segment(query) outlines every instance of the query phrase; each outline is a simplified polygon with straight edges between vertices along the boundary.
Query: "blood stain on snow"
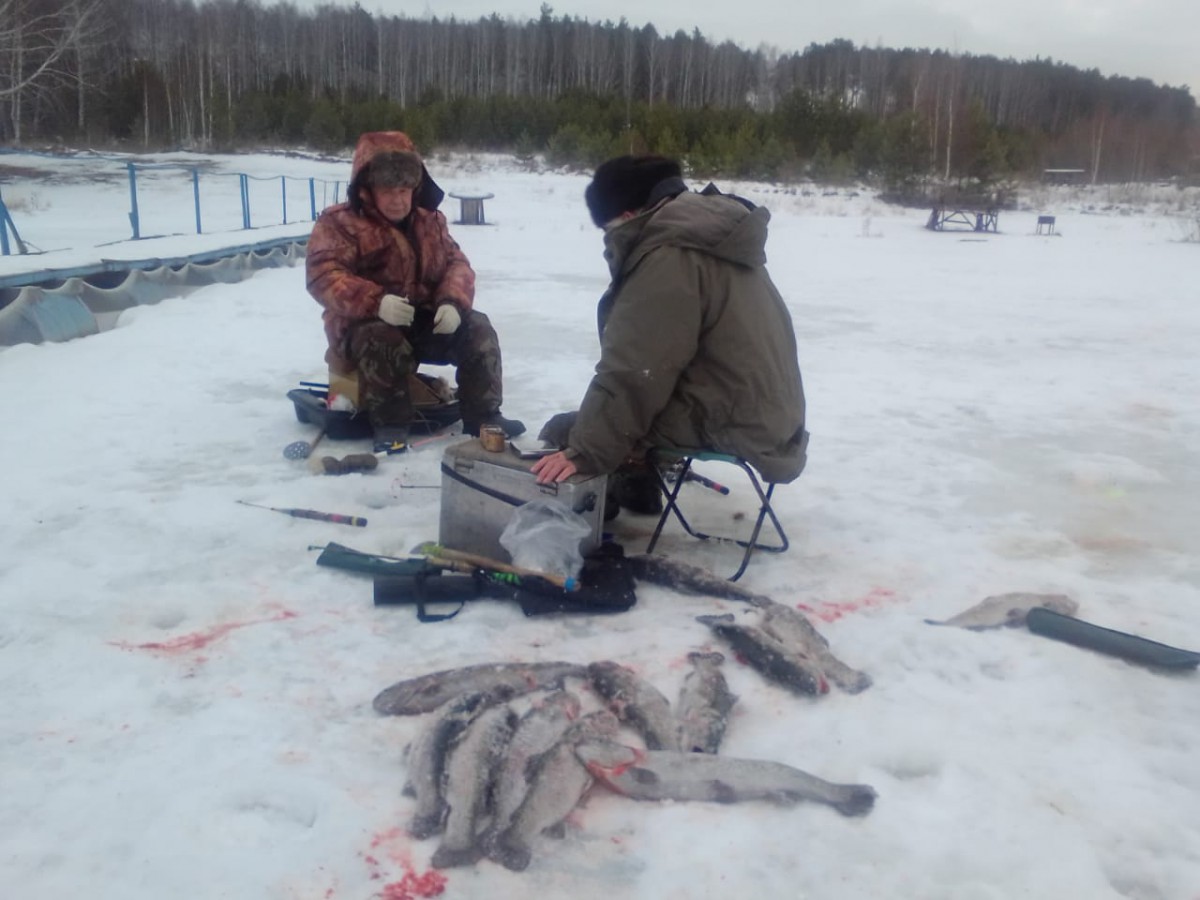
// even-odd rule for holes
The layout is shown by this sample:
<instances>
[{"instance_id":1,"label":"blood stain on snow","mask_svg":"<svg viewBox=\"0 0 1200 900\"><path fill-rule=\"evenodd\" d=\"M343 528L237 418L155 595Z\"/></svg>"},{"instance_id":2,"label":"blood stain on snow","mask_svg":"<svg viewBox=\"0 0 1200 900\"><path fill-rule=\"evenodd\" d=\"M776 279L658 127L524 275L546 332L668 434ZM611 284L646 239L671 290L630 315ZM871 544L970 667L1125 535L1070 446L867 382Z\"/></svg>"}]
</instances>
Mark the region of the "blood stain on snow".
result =
<instances>
[{"instance_id":1,"label":"blood stain on snow","mask_svg":"<svg viewBox=\"0 0 1200 900\"><path fill-rule=\"evenodd\" d=\"M147 650L172 655L177 655L197 651L205 647L235 630L253 625L296 618L298 614L285 609L277 615L262 619L219 624L207 630L180 636L167 641L136 644L124 641L112 641L108 643L126 650Z\"/></svg>"},{"instance_id":2,"label":"blood stain on snow","mask_svg":"<svg viewBox=\"0 0 1200 900\"><path fill-rule=\"evenodd\" d=\"M875 587L862 597L847 601L817 601L815 606L797 602L796 608L825 622L833 622L846 615L868 609L879 608L891 603L902 602L907 598L897 596L896 592L890 589Z\"/></svg>"},{"instance_id":3,"label":"blood stain on snow","mask_svg":"<svg viewBox=\"0 0 1200 900\"><path fill-rule=\"evenodd\" d=\"M445 891L447 880L443 874L435 870L429 870L422 874L418 874L409 868L400 880L385 885L380 896L381 900L417 900L417 898L429 898L441 895Z\"/></svg>"},{"instance_id":4,"label":"blood stain on snow","mask_svg":"<svg viewBox=\"0 0 1200 900\"><path fill-rule=\"evenodd\" d=\"M400 879L384 885L380 893L374 895L381 900L415 900L434 897L443 894L448 880L442 873L431 869L422 874L416 871L409 860L407 846L397 847L387 847L387 843L405 839L405 833L398 827L376 834L371 841L371 851L386 849L388 857L402 869L403 873ZM370 880L383 880L378 858L372 852L361 854L370 868Z\"/></svg>"}]
</instances>

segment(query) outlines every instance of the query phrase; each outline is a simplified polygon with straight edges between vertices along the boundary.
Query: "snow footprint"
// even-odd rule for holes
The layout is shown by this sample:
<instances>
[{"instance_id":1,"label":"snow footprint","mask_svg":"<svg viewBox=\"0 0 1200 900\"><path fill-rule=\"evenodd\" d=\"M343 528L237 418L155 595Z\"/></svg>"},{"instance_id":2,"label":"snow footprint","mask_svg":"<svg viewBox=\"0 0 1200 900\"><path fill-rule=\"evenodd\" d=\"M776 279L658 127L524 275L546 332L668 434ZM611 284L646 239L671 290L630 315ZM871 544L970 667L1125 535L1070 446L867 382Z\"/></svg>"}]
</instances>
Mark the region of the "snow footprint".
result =
<instances>
[{"instance_id":1,"label":"snow footprint","mask_svg":"<svg viewBox=\"0 0 1200 900\"><path fill-rule=\"evenodd\" d=\"M229 833L238 835L242 840L267 843L288 835L299 836L307 833L316 824L318 817L317 803L308 795L282 790L265 790L247 788L231 792L222 802L228 812Z\"/></svg>"}]
</instances>

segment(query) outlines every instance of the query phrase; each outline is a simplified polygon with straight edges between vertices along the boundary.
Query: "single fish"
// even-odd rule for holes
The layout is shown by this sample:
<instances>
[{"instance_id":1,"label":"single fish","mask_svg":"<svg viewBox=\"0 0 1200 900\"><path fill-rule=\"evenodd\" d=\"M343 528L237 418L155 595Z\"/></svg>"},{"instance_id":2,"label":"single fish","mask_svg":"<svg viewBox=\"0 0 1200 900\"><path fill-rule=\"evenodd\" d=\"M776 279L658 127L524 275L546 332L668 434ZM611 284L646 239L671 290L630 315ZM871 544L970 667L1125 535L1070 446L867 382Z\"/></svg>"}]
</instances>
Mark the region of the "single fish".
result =
<instances>
[{"instance_id":1,"label":"single fish","mask_svg":"<svg viewBox=\"0 0 1200 900\"><path fill-rule=\"evenodd\" d=\"M517 722L517 714L505 704L487 709L469 725L451 752L445 773L444 799L448 809L441 843L431 858L432 867L440 869L475 863L483 853L477 837L479 823L484 805L503 755Z\"/></svg>"},{"instance_id":2,"label":"single fish","mask_svg":"<svg viewBox=\"0 0 1200 900\"><path fill-rule=\"evenodd\" d=\"M559 687L567 677L587 678L585 666L562 662L539 663L501 663L483 664L444 670L401 681L383 690L374 698L373 706L378 713L386 715L413 715L432 711L455 697L504 685L516 696L538 690Z\"/></svg>"},{"instance_id":3,"label":"single fish","mask_svg":"<svg viewBox=\"0 0 1200 900\"><path fill-rule=\"evenodd\" d=\"M593 686L617 717L640 733L649 749L677 749L677 735L669 700L653 686L626 667L610 660L589 664L587 670Z\"/></svg>"},{"instance_id":4,"label":"single fish","mask_svg":"<svg viewBox=\"0 0 1200 900\"><path fill-rule=\"evenodd\" d=\"M1066 595L1015 592L989 596L974 606L946 620L925 619L927 624L963 627L970 630L979 630L1001 627L1015 627L1024 625L1029 611L1040 606L1065 616L1074 616L1078 610L1078 603Z\"/></svg>"},{"instance_id":5,"label":"single fish","mask_svg":"<svg viewBox=\"0 0 1200 900\"><path fill-rule=\"evenodd\" d=\"M593 782L593 778L574 752L579 742L604 739L615 736L620 726L612 712L600 711L585 716L571 726L554 746L529 761L527 777L529 788L521 805L509 825L487 848L488 857L515 872L527 868L531 859L533 843L541 833L560 825L576 806Z\"/></svg>"},{"instance_id":6,"label":"single fish","mask_svg":"<svg viewBox=\"0 0 1200 900\"><path fill-rule=\"evenodd\" d=\"M529 761L554 746L579 715L581 707L579 699L567 691L558 691L548 695L521 717L506 750L496 779L492 805L492 819L482 841L485 847L490 845L500 833L506 830L528 791L527 769Z\"/></svg>"},{"instance_id":7,"label":"single fish","mask_svg":"<svg viewBox=\"0 0 1200 900\"><path fill-rule=\"evenodd\" d=\"M866 673L852 668L835 657L829 648L828 642L801 612L789 606L772 601L763 607L761 626L763 630L793 651L815 662L827 678L842 689L852 694L861 692L872 684L872 678Z\"/></svg>"},{"instance_id":8,"label":"single fish","mask_svg":"<svg viewBox=\"0 0 1200 900\"><path fill-rule=\"evenodd\" d=\"M443 793L443 779L451 750L459 737L474 720L492 705L509 699L506 691L483 691L464 695L448 705L417 737L409 748L407 756L408 780L404 793L416 797L416 807L408 830L414 838L422 839L441 832L447 809Z\"/></svg>"},{"instance_id":9,"label":"single fish","mask_svg":"<svg viewBox=\"0 0 1200 900\"><path fill-rule=\"evenodd\" d=\"M615 792L636 800L707 801L723 803L764 800L781 805L792 805L805 800L828 804L845 816L863 815L872 810L877 793L868 785L831 783L795 768L778 762L742 759L716 755L643 750L627 747L612 741L589 741L577 745L575 753L596 780Z\"/></svg>"},{"instance_id":10,"label":"single fish","mask_svg":"<svg viewBox=\"0 0 1200 900\"><path fill-rule=\"evenodd\" d=\"M772 602L767 596L756 594L724 578L715 575L706 569L660 556L643 554L625 557L636 579L670 588L685 593L700 594L749 603L757 607Z\"/></svg>"},{"instance_id":11,"label":"single fish","mask_svg":"<svg viewBox=\"0 0 1200 900\"><path fill-rule=\"evenodd\" d=\"M721 667L725 656L716 652L706 653L694 652L687 655L694 668L684 679L677 706L677 745L683 752L717 753L725 732L729 713L738 698L730 691Z\"/></svg>"},{"instance_id":12,"label":"single fish","mask_svg":"<svg viewBox=\"0 0 1200 900\"><path fill-rule=\"evenodd\" d=\"M828 692L828 684L820 667L816 662L798 653L762 629L751 625L737 624L732 614L697 617L697 621L707 625L715 634L730 645L736 654L765 678L797 694L822 694Z\"/></svg>"}]
</instances>

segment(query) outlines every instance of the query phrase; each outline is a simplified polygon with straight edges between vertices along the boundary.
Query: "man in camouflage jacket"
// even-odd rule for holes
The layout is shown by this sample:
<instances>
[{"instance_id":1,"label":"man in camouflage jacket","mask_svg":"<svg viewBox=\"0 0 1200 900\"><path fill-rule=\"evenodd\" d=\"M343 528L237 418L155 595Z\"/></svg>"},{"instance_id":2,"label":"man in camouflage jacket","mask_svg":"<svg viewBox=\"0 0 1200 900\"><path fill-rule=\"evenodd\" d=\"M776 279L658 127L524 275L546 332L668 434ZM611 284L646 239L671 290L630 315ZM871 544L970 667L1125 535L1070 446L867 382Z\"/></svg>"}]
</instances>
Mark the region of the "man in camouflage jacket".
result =
<instances>
[{"instance_id":1,"label":"man in camouflage jacket","mask_svg":"<svg viewBox=\"0 0 1200 900\"><path fill-rule=\"evenodd\" d=\"M449 234L445 217L437 208L445 195L429 175L411 140L403 132L372 132L361 134L354 153L347 201L322 211L309 238L306 261L308 291L322 306L328 348L325 359L334 373L358 373L361 407L365 409L376 434L377 446L402 450L414 412L407 381L421 361L455 365L464 433L477 434L482 424L499 424L510 436L525 431L521 423L501 417L502 367L497 335L487 316L473 309L475 274L462 250Z\"/></svg>"}]
</instances>

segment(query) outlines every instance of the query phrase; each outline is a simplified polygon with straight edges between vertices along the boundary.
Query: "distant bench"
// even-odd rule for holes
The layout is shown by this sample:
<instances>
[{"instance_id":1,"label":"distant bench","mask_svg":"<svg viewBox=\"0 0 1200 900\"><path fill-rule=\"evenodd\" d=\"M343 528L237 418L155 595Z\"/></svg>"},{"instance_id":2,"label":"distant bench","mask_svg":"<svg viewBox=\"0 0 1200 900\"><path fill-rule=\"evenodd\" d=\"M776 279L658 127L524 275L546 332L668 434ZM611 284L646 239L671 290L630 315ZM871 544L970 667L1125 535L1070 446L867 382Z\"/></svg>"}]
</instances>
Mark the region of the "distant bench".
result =
<instances>
[{"instance_id":1,"label":"distant bench","mask_svg":"<svg viewBox=\"0 0 1200 900\"><path fill-rule=\"evenodd\" d=\"M998 211L991 209L981 210L957 209L946 207L934 207L926 224L927 228L931 230L944 230L946 225L963 225L977 232L998 232Z\"/></svg>"},{"instance_id":2,"label":"distant bench","mask_svg":"<svg viewBox=\"0 0 1200 900\"><path fill-rule=\"evenodd\" d=\"M460 200L460 218L457 224L476 225L486 225L483 202L494 197L494 193L474 194L459 194L451 192L448 196Z\"/></svg>"}]
</instances>

